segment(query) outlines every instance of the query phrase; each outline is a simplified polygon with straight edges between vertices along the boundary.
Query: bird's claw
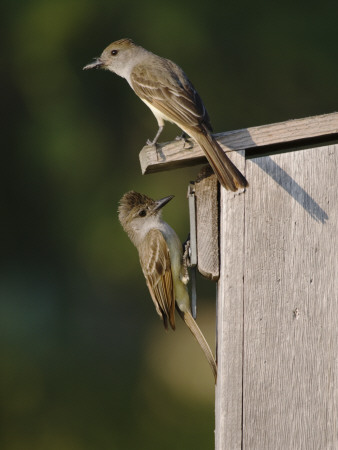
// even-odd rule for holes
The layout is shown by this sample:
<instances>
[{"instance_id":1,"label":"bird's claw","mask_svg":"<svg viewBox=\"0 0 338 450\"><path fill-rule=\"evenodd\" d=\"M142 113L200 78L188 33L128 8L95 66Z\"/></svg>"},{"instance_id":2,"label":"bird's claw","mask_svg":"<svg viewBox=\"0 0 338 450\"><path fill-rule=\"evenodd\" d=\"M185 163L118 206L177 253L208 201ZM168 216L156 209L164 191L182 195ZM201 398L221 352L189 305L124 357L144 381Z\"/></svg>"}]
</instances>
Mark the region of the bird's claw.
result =
<instances>
[{"instance_id":1,"label":"bird's claw","mask_svg":"<svg viewBox=\"0 0 338 450\"><path fill-rule=\"evenodd\" d=\"M175 138L176 141L184 141L183 146L184 149L190 149L194 146L193 145L191 141L189 136L184 132L183 133Z\"/></svg>"},{"instance_id":2,"label":"bird's claw","mask_svg":"<svg viewBox=\"0 0 338 450\"><path fill-rule=\"evenodd\" d=\"M153 141L149 139L146 141L146 145L151 146L155 146L157 145L156 141Z\"/></svg>"}]
</instances>

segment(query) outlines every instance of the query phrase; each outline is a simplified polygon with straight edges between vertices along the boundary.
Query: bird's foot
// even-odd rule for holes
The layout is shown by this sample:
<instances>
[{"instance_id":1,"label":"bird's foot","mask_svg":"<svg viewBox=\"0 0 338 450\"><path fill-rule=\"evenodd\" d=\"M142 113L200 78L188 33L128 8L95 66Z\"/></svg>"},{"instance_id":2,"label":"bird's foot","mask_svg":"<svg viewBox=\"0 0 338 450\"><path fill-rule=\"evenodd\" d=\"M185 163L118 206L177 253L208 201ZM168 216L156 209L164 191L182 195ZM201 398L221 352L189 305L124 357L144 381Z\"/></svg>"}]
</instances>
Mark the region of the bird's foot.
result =
<instances>
[{"instance_id":1,"label":"bird's foot","mask_svg":"<svg viewBox=\"0 0 338 450\"><path fill-rule=\"evenodd\" d=\"M189 136L184 132L182 132L182 134L176 137L175 140L178 141L183 141L183 148L186 149L190 149L194 146L193 145L191 141Z\"/></svg>"},{"instance_id":2,"label":"bird's foot","mask_svg":"<svg viewBox=\"0 0 338 450\"><path fill-rule=\"evenodd\" d=\"M182 267L181 278L181 279L184 284L188 284L189 280L188 266L189 268L190 266L190 237L189 235L187 239L183 244Z\"/></svg>"},{"instance_id":3,"label":"bird's foot","mask_svg":"<svg viewBox=\"0 0 338 450\"><path fill-rule=\"evenodd\" d=\"M146 145L150 146L154 146L157 147L157 141L155 139L153 140L148 139L146 142Z\"/></svg>"},{"instance_id":4,"label":"bird's foot","mask_svg":"<svg viewBox=\"0 0 338 450\"><path fill-rule=\"evenodd\" d=\"M157 146L157 142L159 137L163 130L163 124L161 127L160 125L156 135L155 136L153 140L148 139L147 141L147 145L151 146L155 146L155 147Z\"/></svg>"}]
</instances>

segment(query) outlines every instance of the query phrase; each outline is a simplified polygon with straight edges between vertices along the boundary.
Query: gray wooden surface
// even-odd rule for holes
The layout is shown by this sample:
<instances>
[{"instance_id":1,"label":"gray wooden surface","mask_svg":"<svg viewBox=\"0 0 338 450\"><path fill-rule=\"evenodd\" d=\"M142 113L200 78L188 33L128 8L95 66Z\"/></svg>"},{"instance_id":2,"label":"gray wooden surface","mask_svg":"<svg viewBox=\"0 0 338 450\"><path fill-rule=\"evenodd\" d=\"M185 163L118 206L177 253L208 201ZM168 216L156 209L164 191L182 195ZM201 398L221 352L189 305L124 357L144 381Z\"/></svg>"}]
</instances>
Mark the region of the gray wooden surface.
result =
<instances>
[{"instance_id":1,"label":"gray wooden surface","mask_svg":"<svg viewBox=\"0 0 338 450\"><path fill-rule=\"evenodd\" d=\"M286 147L298 145L311 140L319 139L323 142L338 138L338 112L334 113L298 119L277 123L214 134L215 137L225 152L227 152L249 149L253 151L266 146L277 147L282 144ZM142 173L144 174L173 169L180 167L189 166L206 162L206 159L202 150L198 145L191 141L191 145L184 145L184 141L175 141L160 143L156 146L145 146L141 151L139 155Z\"/></svg>"},{"instance_id":2,"label":"gray wooden surface","mask_svg":"<svg viewBox=\"0 0 338 450\"><path fill-rule=\"evenodd\" d=\"M219 277L219 219L218 196L218 181L210 166L205 166L200 173L195 183L196 211L197 233L197 250L198 258L197 267L199 272L205 277L213 281L217 281Z\"/></svg>"},{"instance_id":3,"label":"gray wooden surface","mask_svg":"<svg viewBox=\"0 0 338 450\"><path fill-rule=\"evenodd\" d=\"M245 173L251 185L244 194L236 194L221 190L221 275L219 283L218 314L218 384L216 390L216 448L233 450L298 449L338 449L337 426L337 396L338 250L337 246L338 224L338 197L337 193L338 145L316 148L246 160ZM237 154L239 169L244 170L243 163Z\"/></svg>"},{"instance_id":4,"label":"gray wooden surface","mask_svg":"<svg viewBox=\"0 0 338 450\"><path fill-rule=\"evenodd\" d=\"M218 374L216 390L216 431L215 435L216 449L228 449L235 450L241 448L242 432L242 378L243 362L242 358L243 336L243 286L244 264L244 221L245 195L242 190L232 193L221 187L220 224L220 279L218 283L217 326L217 354ZM231 158L241 172L245 174L245 163L244 152L238 153L231 153Z\"/></svg>"}]
</instances>

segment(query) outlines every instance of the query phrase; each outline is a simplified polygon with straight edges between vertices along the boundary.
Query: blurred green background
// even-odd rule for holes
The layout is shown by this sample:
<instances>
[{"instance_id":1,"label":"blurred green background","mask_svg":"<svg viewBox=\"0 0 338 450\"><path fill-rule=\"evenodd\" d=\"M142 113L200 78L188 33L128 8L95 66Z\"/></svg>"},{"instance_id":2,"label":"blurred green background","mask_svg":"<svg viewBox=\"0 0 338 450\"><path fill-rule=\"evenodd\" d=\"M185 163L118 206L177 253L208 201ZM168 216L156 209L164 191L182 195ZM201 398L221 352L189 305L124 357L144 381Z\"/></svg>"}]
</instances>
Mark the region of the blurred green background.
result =
<instances>
[{"instance_id":1,"label":"blurred green background","mask_svg":"<svg viewBox=\"0 0 338 450\"><path fill-rule=\"evenodd\" d=\"M153 449L212 449L214 439L214 391L212 374L196 343L178 318L178 331L165 333L146 288L136 252L119 225L116 212L118 201L125 191L135 189L157 198L174 193L175 199L165 209L164 216L185 240L188 230L186 190L190 180L196 177L199 167L145 176L140 173L138 154L147 139L154 136L158 126L151 113L133 93L124 80L103 71L81 71L82 67L114 40L129 37L154 52L172 59L184 68L206 104L216 132L331 112L337 110L337 20L338 2L292 1L276 2L173 0L166 2L151 1L85 0L8 0L1 3L2 86L1 218L0 331L1 335L0 404L1 411L0 448L4 450ZM214 345L215 305L215 285L199 279L199 322L209 341ZM169 124L161 140L169 140L180 133Z\"/></svg>"}]
</instances>

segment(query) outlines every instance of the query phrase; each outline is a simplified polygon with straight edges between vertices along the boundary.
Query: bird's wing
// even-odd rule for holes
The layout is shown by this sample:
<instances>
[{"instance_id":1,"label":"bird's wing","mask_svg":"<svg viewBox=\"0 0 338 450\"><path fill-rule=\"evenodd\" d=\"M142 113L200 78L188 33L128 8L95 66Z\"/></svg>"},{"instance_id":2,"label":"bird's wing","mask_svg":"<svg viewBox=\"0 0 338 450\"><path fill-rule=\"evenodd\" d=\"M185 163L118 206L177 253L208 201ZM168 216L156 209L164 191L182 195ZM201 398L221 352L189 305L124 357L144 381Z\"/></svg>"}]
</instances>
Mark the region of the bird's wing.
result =
<instances>
[{"instance_id":1,"label":"bird's wing","mask_svg":"<svg viewBox=\"0 0 338 450\"><path fill-rule=\"evenodd\" d=\"M142 269L153 301L157 312L162 318L166 329L168 326L168 319L172 328L175 329L175 301L169 249L163 236L159 230L151 229L148 233L142 244L139 252Z\"/></svg>"},{"instance_id":2,"label":"bird's wing","mask_svg":"<svg viewBox=\"0 0 338 450\"><path fill-rule=\"evenodd\" d=\"M179 125L183 124L187 127L201 131L201 126L212 131L207 111L199 95L180 67L171 61L163 58L148 65L142 64L136 65L133 69L131 75L131 84L136 94L142 99L151 104L163 114L171 121Z\"/></svg>"}]
</instances>

